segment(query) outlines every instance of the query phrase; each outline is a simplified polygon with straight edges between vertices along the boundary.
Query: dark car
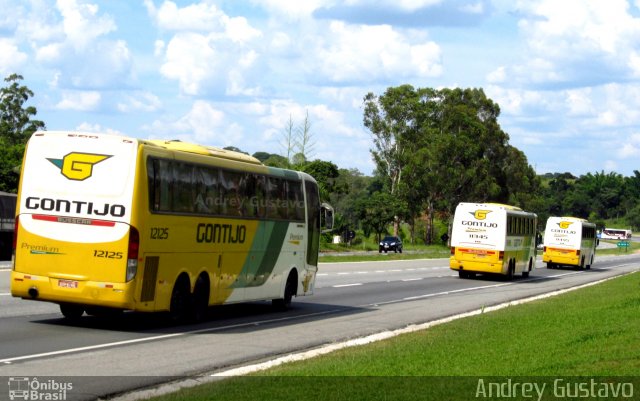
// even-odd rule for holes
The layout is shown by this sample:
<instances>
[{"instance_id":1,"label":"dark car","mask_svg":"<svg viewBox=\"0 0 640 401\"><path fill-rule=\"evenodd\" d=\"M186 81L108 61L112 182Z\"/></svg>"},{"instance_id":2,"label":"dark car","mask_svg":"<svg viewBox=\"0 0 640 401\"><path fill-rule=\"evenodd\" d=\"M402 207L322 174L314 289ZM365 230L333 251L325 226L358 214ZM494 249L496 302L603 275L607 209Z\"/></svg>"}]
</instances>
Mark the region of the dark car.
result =
<instances>
[{"instance_id":1,"label":"dark car","mask_svg":"<svg viewBox=\"0 0 640 401\"><path fill-rule=\"evenodd\" d=\"M379 250L380 254L383 250L386 253L392 251L402 253L402 242L399 237L391 236L386 236L379 244Z\"/></svg>"}]
</instances>

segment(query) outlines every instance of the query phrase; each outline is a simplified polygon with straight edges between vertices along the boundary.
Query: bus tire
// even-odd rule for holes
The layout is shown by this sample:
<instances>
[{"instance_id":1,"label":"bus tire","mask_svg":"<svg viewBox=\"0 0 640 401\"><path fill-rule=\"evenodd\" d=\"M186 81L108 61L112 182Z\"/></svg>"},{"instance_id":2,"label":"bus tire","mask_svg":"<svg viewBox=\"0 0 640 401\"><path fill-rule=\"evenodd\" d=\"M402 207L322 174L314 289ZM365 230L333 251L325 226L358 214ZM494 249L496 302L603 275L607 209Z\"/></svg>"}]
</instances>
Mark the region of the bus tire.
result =
<instances>
[{"instance_id":1,"label":"bus tire","mask_svg":"<svg viewBox=\"0 0 640 401\"><path fill-rule=\"evenodd\" d=\"M58 306L60 306L60 310L62 314L66 319L73 320L77 320L83 315L85 311L83 306L76 304L66 303L62 303Z\"/></svg>"},{"instance_id":2,"label":"bus tire","mask_svg":"<svg viewBox=\"0 0 640 401\"><path fill-rule=\"evenodd\" d=\"M515 264L513 259L509 261L509 265L506 277L506 279L510 281L513 280L514 276Z\"/></svg>"},{"instance_id":3,"label":"bus tire","mask_svg":"<svg viewBox=\"0 0 640 401\"><path fill-rule=\"evenodd\" d=\"M196 321L203 321L206 317L209 304L210 292L210 283L209 278L207 274L203 273L197 279L194 287L194 291L192 299L193 315L193 319Z\"/></svg>"},{"instance_id":4,"label":"bus tire","mask_svg":"<svg viewBox=\"0 0 640 401\"><path fill-rule=\"evenodd\" d=\"M189 279L186 275L181 275L177 280L172 291L169 312L170 320L175 323L184 322L188 317L191 307L191 299Z\"/></svg>"},{"instance_id":5,"label":"bus tire","mask_svg":"<svg viewBox=\"0 0 640 401\"><path fill-rule=\"evenodd\" d=\"M277 309L282 311L287 310L290 306L293 297L297 295L297 272L295 269L290 272L284 289L283 298L276 299L272 300L272 305Z\"/></svg>"},{"instance_id":6,"label":"bus tire","mask_svg":"<svg viewBox=\"0 0 640 401\"><path fill-rule=\"evenodd\" d=\"M530 273L532 270L533 263L531 258L528 266L528 270L522 272L522 277L525 278L529 277Z\"/></svg>"}]
</instances>

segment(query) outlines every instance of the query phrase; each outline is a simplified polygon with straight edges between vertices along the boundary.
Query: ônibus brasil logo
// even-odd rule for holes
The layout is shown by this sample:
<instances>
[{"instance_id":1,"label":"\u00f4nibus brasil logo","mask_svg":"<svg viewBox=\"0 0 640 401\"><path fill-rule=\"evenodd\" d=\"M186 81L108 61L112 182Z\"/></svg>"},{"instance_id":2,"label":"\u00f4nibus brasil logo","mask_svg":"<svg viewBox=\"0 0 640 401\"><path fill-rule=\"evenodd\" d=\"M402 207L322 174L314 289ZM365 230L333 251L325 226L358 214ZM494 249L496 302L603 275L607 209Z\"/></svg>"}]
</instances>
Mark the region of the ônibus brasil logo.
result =
<instances>
[{"instance_id":1,"label":"\u00f4nibus brasil logo","mask_svg":"<svg viewBox=\"0 0 640 401\"><path fill-rule=\"evenodd\" d=\"M563 229L568 229L573 222L565 221L561 221L557 223L560 228Z\"/></svg>"},{"instance_id":2,"label":"\u00f4nibus brasil logo","mask_svg":"<svg viewBox=\"0 0 640 401\"><path fill-rule=\"evenodd\" d=\"M95 154L75 152L71 152L61 159L47 158L50 162L60 169L62 175L71 180L82 181L92 176L93 166L113 156L110 155Z\"/></svg>"},{"instance_id":3,"label":"\u00f4nibus brasil logo","mask_svg":"<svg viewBox=\"0 0 640 401\"><path fill-rule=\"evenodd\" d=\"M487 215L487 214L491 213L491 210L487 210L479 209L473 212L470 212L470 214L472 214L476 220L482 220L486 219Z\"/></svg>"}]
</instances>

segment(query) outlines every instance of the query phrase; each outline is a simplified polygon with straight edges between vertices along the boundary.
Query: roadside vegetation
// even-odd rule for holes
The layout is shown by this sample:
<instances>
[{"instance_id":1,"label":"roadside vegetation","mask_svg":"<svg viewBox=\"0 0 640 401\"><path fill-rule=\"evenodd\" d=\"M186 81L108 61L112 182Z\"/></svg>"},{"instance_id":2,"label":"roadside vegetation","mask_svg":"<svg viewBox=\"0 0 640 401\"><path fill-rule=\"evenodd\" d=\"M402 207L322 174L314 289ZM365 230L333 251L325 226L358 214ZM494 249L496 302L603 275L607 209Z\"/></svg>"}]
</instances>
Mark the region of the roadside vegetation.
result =
<instances>
[{"instance_id":1,"label":"roadside vegetation","mask_svg":"<svg viewBox=\"0 0 640 401\"><path fill-rule=\"evenodd\" d=\"M640 390L640 379L636 376L640 368L640 320L636 318L640 305L640 274L634 273L596 285L549 298L455 321L365 346L349 348L309 360L282 365L247 377L230 378L154 399L158 401L181 400L350 400L405 400L476 399L480 379L487 382L533 382L547 385L546 399L558 399L550 387L561 385L560 391L565 391L576 383L606 382L611 383L633 382L636 393ZM588 396L579 399L598 399Z\"/></svg>"}]
</instances>

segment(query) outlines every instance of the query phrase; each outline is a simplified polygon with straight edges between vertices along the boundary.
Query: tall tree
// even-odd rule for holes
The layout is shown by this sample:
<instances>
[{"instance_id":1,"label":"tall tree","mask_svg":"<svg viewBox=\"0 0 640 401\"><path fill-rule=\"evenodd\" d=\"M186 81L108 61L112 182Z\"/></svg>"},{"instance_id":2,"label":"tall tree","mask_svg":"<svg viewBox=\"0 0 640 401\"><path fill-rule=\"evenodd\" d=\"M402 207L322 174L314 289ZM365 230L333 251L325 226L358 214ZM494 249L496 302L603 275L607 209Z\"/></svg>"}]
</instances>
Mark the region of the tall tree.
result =
<instances>
[{"instance_id":1,"label":"tall tree","mask_svg":"<svg viewBox=\"0 0 640 401\"><path fill-rule=\"evenodd\" d=\"M297 138L296 143L299 154L300 153L303 155L305 160L309 160L313 155L313 150L315 143L313 140L313 135L311 131L311 120L310 122L308 111L306 112L304 120L297 129Z\"/></svg>"},{"instance_id":2,"label":"tall tree","mask_svg":"<svg viewBox=\"0 0 640 401\"><path fill-rule=\"evenodd\" d=\"M4 149L0 154L0 191L17 192L19 178L17 171L21 163L26 143L31 135L39 129L45 129L45 123L31 118L37 114L36 108L32 106L25 107L25 103L35 95L29 88L19 84L23 77L15 73L4 79L8 86L0 88L0 149Z\"/></svg>"},{"instance_id":3,"label":"tall tree","mask_svg":"<svg viewBox=\"0 0 640 401\"><path fill-rule=\"evenodd\" d=\"M526 198L524 194L536 187L538 181L533 169L529 166L523 153L507 144L509 137L501 128L497 120L500 113L500 107L486 96L481 89L415 89L408 84L399 87L387 89L380 98L370 93L365 98L364 124L374 135L374 147L372 153L380 174L384 177L389 186L389 193L399 197L408 205L411 222L420 215L426 216L427 227L425 241L430 244L433 240L433 218L439 210L445 217L450 215L459 201L478 201L523 202Z\"/></svg>"},{"instance_id":4,"label":"tall tree","mask_svg":"<svg viewBox=\"0 0 640 401\"><path fill-rule=\"evenodd\" d=\"M388 88L382 96L377 96L369 92L364 99L364 124L373 135L374 147L371 152L377 167L378 174L382 177L389 193L393 196L404 197L399 191L406 187L403 176L409 159L412 155L415 148L414 140L420 128L419 113L422 95L429 90L416 90L410 85L404 85L394 88ZM394 220L394 235L398 235L400 214L397 214Z\"/></svg>"}]
</instances>

